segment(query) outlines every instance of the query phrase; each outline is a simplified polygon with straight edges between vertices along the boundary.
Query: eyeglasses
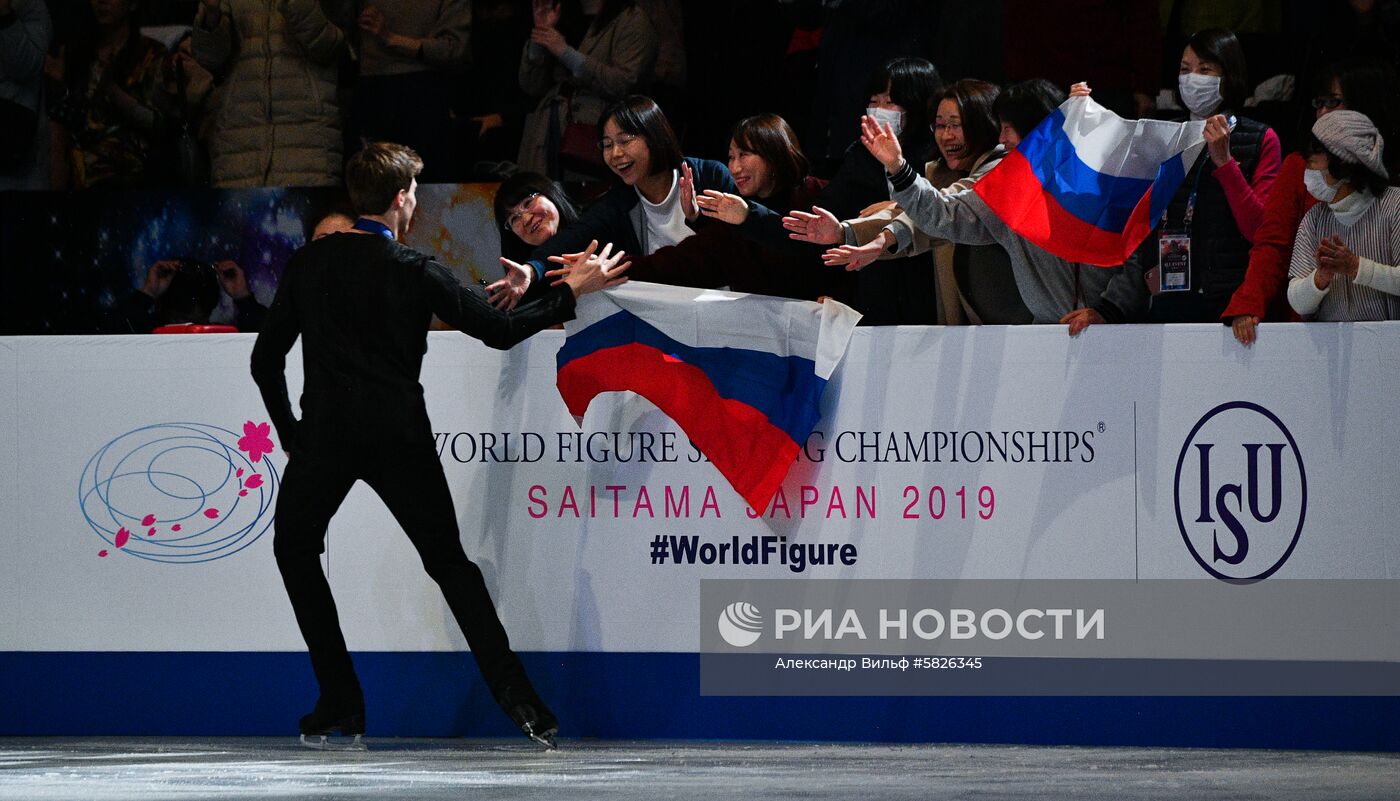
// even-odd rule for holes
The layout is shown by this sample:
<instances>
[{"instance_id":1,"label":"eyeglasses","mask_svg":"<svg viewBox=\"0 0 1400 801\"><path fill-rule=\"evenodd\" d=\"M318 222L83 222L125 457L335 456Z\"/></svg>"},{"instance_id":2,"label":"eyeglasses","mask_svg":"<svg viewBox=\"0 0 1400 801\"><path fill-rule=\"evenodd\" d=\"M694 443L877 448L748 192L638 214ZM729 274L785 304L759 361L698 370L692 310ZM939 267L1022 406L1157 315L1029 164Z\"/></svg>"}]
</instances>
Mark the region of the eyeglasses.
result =
<instances>
[{"instance_id":1,"label":"eyeglasses","mask_svg":"<svg viewBox=\"0 0 1400 801\"><path fill-rule=\"evenodd\" d=\"M1313 98L1311 102L1312 107L1316 110L1325 108L1329 110L1334 110L1341 106L1345 101L1342 97L1335 95L1324 95Z\"/></svg>"},{"instance_id":2,"label":"eyeglasses","mask_svg":"<svg viewBox=\"0 0 1400 801\"><path fill-rule=\"evenodd\" d=\"M937 122L930 128L935 132L947 130L955 131L959 131L963 129L961 122Z\"/></svg>"},{"instance_id":3,"label":"eyeglasses","mask_svg":"<svg viewBox=\"0 0 1400 801\"><path fill-rule=\"evenodd\" d=\"M604 152L610 151L616 145L626 149L635 141L641 137L627 134L621 134L616 139L604 138L598 142L599 149Z\"/></svg>"},{"instance_id":4,"label":"eyeglasses","mask_svg":"<svg viewBox=\"0 0 1400 801\"><path fill-rule=\"evenodd\" d=\"M525 214L532 210L540 196L540 192L532 192L516 205L515 209L507 218L503 226L504 230L511 231L522 220Z\"/></svg>"}]
</instances>

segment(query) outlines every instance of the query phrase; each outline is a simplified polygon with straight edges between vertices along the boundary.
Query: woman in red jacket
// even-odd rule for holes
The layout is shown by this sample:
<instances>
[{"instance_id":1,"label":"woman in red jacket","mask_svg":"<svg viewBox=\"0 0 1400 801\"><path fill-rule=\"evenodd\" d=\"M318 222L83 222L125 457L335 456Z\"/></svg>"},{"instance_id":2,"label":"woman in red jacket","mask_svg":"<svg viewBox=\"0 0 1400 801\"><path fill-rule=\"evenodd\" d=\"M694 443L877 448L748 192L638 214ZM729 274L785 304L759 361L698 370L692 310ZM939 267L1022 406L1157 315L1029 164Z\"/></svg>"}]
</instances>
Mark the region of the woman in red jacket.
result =
<instances>
[{"instance_id":1,"label":"woman in red jacket","mask_svg":"<svg viewBox=\"0 0 1400 801\"><path fill-rule=\"evenodd\" d=\"M1246 275L1222 315L1222 321L1231 327L1237 340L1246 347L1255 341L1259 320L1285 321L1298 319L1287 303L1288 273L1295 237L1304 215L1317 202L1305 188L1303 179L1307 157L1296 151L1285 159L1275 183L1251 249ZM1331 65L1323 76L1322 91L1312 102L1318 118L1334 110L1347 109L1361 112L1376 122L1387 142L1400 133L1395 119L1397 115L1396 76L1391 67L1380 61L1357 59ZM1400 164L1400 148L1390 148L1385 157L1392 176L1400 175L1394 167Z\"/></svg>"}]
</instances>

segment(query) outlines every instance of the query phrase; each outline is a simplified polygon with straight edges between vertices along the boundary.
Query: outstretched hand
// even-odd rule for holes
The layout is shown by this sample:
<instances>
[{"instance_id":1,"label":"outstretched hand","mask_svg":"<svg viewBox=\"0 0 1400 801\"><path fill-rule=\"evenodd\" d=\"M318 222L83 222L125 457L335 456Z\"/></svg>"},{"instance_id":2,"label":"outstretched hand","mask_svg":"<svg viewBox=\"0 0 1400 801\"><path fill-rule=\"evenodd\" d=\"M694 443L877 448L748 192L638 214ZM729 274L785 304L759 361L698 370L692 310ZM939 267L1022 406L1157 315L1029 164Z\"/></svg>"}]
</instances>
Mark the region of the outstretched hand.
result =
<instances>
[{"instance_id":1,"label":"outstretched hand","mask_svg":"<svg viewBox=\"0 0 1400 801\"><path fill-rule=\"evenodd\" d=\"M889 122L879 123L873 118L867 115L861 118L861 142L874 157L884 166L888 174L893 174L901 168L904 162L901 145Z\"/></svg>"},{"instance_id":2,"label":"outstretched hand","mask_svg":"<svg viewBox=\"0 0 1400 801\"><path fill-rule=\"evenodd\" d=\"M828 250L822 255L823 263L829 266L844 265L847 271L858 271L876 261L882 252L883 240L878 238L864 245L842 245Z\"/></svg>"},{"instance_id":3,"label":"outstretched hand","mask_svg":"<svg viewBox=\"0 0 1400 801\"><path fill-rule=\"evenodd\" d=\"M789 238L796 240L819 244L840 244L843 240L839 220L829 211L814 205L811 213L794 210L782 219L783 227L790 231Z\"/></svg>"},{"instance_id":4,"label":"outstretched hand","mask_svg":"<svg viewBox=\"0 0 1400 801\"><path fill-rule=\"evenodd\" d=\"M747 218L749 213L749 206L743 198L737 195L710 189L695 199L702 213L706 216L734 225L742 224Z\"/></svg>"},{"instance_id":5,"label":"outstretched hand","mask_svg":"<svg viewBox=\"0 0 1400 801\"><path fill-rule=\"evenodd\" d=\"M606 244L601 253L597 253L598 241L594 239L583 252L548 257L550 261L564 266L546 273L547 277L554 278L551 285L568 284L576 297L596 291L613 288L626 282L628 278L622 275L631 266L631 262L622 262L626 251L612 252L612 243Z\"/></svg>"},{"instance_id":6,"label":"outstretched hand","mask_svg":"<svg viewBox=\"0 0 1400 801\"><path fill-rule=\"evenodd\" d=\"M701 209L697 202L693 172L688 162L682 160L679 180L680 203L687 222L694 222L700 215Z\"/></svg>"},{"instance_id":7,"label":"outstretched hand","mask_svg":"<svg viewBox=\"0 0 1400 801\"><path fill-rule=\"evenodd\" d=\"M497 308L506 311L513 309L528 290L533 278L533 269L528 265L524 265L501 256L500 261L505 271L504 277L486 286L485 289L488 293L488 302Z\"/></svg>"}]
</instances>

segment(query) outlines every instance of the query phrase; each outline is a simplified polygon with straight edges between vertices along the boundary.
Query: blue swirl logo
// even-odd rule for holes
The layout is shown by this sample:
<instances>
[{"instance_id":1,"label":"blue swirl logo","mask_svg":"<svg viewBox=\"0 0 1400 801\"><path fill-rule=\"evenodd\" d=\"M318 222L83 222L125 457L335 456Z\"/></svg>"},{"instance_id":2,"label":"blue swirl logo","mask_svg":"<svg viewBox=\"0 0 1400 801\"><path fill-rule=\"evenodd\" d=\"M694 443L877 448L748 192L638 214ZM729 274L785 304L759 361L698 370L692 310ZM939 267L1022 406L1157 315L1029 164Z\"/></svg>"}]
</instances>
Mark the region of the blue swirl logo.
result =
<instances>
[{"instance_id":1,"label":"blue swirl logo","mask_svg":"<svg viewBox=\"0 0 1400 801\"><path fill-rule=\"evenodd\" d=\"M113 550L151 561L178 564L203 563L233 555L256 542L273 524L273 504L279 482L277 470L263 455L272 450L267 424L255 425L249 421L243 437L231 430L202 423L180 422L152 424L126 433L101 446L86 464L77 490L80 509L91 529L108 545L97 554L104 558Z\"/></svg>"}]
</instances>

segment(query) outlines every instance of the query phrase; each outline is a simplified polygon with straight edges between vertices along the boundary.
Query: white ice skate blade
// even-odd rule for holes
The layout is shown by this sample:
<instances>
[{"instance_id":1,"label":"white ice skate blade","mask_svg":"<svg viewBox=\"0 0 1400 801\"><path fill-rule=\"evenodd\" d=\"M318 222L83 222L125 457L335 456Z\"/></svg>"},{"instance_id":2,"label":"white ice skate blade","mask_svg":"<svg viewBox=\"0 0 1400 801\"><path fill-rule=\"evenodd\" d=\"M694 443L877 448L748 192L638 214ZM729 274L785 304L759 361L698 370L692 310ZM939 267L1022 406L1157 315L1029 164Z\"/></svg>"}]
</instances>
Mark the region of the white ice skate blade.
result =
<instances>
[{"instance_id":1,"label":"white ice skate blade","mask_svg":"<svg viewBox=\"0 0 1400 801\"><path fill-rule=\"evenodd\" d=\"M527 726L524 730L528 737L535 742L540 745L547 751L553 751L558 750L557 742L555 739L555 730L537 733Z\"/></svg>"},{"instance_id":2,"label":"white ice skate blade","mask_svg":"<svg viewBox=\"0 0 1400 801\"><path fill-rule=\"evenodd\" d=\"M363 741L363 735L355 734L352 739L344 737L337 737L333 738L327 735L309 735L301 734L299 743L304 747L315 750L328 751L348 751L361 752L368 750Z\"/></svg>"}]
</instances>

